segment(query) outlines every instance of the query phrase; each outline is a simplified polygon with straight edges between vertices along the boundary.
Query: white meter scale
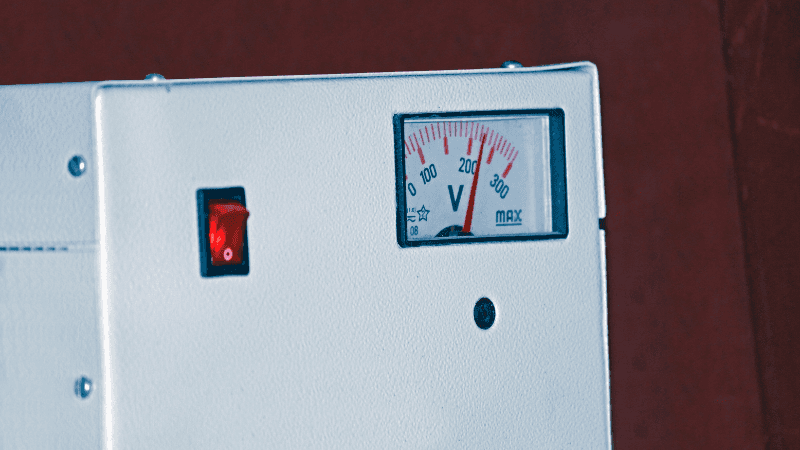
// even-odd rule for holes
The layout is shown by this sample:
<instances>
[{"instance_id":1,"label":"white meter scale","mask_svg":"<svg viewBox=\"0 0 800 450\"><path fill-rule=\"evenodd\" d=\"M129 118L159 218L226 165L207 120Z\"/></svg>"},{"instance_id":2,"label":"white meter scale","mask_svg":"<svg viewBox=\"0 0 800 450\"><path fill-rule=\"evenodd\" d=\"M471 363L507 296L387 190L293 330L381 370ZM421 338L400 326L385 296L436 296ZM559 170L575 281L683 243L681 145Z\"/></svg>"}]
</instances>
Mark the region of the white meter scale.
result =
<instances>
[{"instance_id":1,"label":"white meter scale","mask_svg":"<svg viewBox=\"0 0 800 450\"><path fill-rule=\"evenodd\" d=\"M567 235L563 110L545 110L475 113L399 115L395 117L398 182L398 241L402 247L466 242L560 238Z\"/></svg>"}]
</instances>

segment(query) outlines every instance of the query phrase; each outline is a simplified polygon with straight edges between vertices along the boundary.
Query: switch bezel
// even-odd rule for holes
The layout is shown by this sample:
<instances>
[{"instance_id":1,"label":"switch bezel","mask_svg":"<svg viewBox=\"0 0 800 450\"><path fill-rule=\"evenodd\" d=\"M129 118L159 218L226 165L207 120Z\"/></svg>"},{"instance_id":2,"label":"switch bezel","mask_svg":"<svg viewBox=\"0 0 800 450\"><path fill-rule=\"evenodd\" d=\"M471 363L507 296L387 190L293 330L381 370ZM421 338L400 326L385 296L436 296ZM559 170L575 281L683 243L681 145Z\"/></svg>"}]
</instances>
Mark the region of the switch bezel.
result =
<instances>
[{"instance_id":1,"label":"switch bezel","mask_svg":"<svg viewBox=\"0 0 800 450\"><path fill-rule=\"evenodd\" d=\"M230 187L228 188L213 188L197 189L197 196L199 240L199 248L201 276L205 278L232 275L249 275L249 251L247 229L248 227L246 221L244 226L243 235L242 263L216 266L211 263L211 249L209 239L209 202L215 200L232 200L238 202L247 209L244 187Z\"/></svg>"}]
</instances>

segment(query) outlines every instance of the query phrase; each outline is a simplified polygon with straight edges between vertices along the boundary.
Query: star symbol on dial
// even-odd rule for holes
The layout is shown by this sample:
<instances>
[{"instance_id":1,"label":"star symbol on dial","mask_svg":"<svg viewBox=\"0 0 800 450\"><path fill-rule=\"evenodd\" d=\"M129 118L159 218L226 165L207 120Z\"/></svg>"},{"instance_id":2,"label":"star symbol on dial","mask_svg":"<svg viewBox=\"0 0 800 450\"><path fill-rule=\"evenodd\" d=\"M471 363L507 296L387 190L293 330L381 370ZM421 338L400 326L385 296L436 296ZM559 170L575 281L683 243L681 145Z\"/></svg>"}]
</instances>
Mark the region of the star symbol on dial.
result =
<instances>
[{"instance_id":1,"label":"star symbol on dial","mask_svg":"<svg viewBox=\"0 0 800 450\"><path fill-rule=\"evenodd\" d=\"M427 221L427 216L430 211L425 209L425 208L424 204L421 209L417 211L419 215L419 219L420 221L424 220Z\"/></svg>"}]
</instances>

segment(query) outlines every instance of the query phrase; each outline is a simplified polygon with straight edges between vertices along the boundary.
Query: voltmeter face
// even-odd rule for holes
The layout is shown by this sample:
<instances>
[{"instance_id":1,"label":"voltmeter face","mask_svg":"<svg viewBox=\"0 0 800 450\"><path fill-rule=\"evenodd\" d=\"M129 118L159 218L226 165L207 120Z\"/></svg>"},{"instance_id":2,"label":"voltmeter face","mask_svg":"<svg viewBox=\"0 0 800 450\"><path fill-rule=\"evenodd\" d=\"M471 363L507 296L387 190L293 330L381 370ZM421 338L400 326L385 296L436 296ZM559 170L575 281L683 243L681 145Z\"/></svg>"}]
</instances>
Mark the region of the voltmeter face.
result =
<instances>
[{"instance_id":1,"label":"voltmeter face","mask_svg":"<svg viewBox=\"0 0 800 450\"><path fill-rule=\"evenodd\" d=\"M564 113L561 109L541 110L437 114L408 114L395 116L395 141L397 160L398 242L403 247L469 242L563 238L567 233L564 126Z\"/></svg>"}]
</instances>

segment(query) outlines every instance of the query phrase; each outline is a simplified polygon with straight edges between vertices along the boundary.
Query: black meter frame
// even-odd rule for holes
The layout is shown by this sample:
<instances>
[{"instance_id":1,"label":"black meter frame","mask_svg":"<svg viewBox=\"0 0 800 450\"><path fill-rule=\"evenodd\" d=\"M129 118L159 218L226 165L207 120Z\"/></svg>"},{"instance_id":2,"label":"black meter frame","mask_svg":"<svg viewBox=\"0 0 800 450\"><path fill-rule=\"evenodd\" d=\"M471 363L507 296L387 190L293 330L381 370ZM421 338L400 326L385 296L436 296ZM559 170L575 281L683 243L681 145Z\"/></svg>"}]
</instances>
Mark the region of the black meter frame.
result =
<instances>
[{"instance_id":1,"label":"black meter frame","mask_svg":"<svg viewBox=\"0 0 800 450\"><path fill-rule=\"evenodd\" d=\"M568 236L568 216L566 178L565 115L562 108L552 108L550 109L537 109L416 113L402 113L393 115L396 178L397 226L397 240L400 247L404 248L437 245L459 244L482 242L526 241L530 240L563 239ZM405 122L410 119L469 118L479 121L483 117L511 116L549 116L550 169L552 220L552 232L546 233L496 236L469 236L450 238L441 238L425 240L409 240L407 234L406 180L405 153Z\"/></svg>"}]
</instances>

